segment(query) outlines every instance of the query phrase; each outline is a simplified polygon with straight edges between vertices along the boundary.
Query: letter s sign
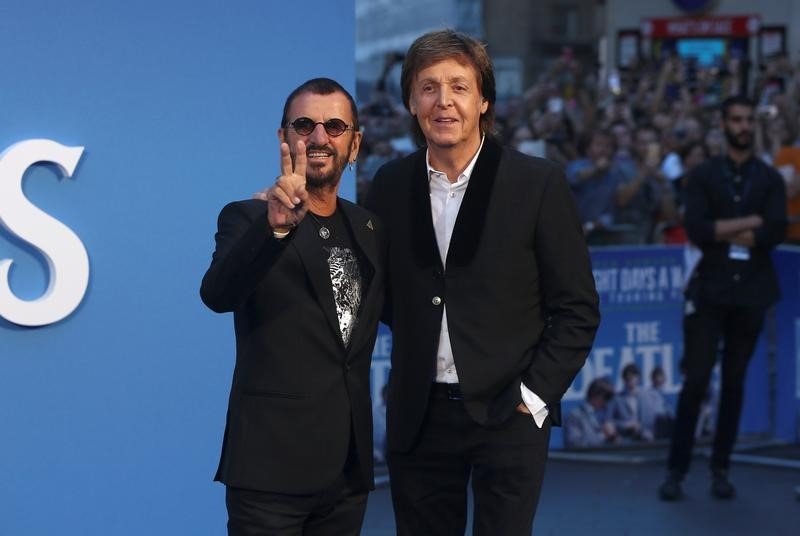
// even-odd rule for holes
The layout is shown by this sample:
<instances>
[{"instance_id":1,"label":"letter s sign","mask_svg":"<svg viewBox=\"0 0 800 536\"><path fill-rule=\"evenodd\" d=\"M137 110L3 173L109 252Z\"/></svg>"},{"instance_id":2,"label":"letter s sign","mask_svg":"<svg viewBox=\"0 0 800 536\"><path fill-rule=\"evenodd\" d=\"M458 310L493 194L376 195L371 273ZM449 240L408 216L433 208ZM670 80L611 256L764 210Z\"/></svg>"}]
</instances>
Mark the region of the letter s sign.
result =
<instances>
[{"instance_id":1,"label":"letter s sign","mask_svg":"<svg viewBox=\"0 0 800 536\"><path fill-rule=\"evenodd\" d=\"M9 285L9 273L13 259L0 259L0 316L13 323L24 326L42 326L60 321L74 311L82 300L88 287L89 273L89 261L87 251L78 236L69 228L31 203L24 195L22 187L23 175L28 168L38 162L56 163L66 177L71 177L83 153L84 147L67 147L51 140L33 139L20 142L10 146L0 156L0 224L10 232L37 249L45 257L49 270L49 284L43 295L33 300L22 300L15 296Z\"/></svg>"}]
</instances>

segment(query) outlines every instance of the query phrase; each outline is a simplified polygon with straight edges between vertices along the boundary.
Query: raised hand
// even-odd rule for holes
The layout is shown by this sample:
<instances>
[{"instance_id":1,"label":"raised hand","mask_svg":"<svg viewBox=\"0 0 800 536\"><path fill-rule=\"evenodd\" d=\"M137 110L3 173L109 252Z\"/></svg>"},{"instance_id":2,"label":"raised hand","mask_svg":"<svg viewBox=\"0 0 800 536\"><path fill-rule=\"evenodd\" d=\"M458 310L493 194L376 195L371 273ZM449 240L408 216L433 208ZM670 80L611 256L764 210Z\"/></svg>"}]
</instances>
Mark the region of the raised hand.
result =
<instances>
[{"instance_id":1,"label":"raised hand","mask_svg":"<svg viewBox=\"0 0 800 536\"><path fill-rule=\"evenodd\" d=\"M292 162L289 145L284 142L280 144L281 160L281 174L270 188L264 191L256 193L253 197L265 200L268 206L268 219L270 226L273 230L287 230L297 225L303 218L308 210L307 206L308 194L306 190L306 170L307 164L306 147L304 141L298 141L296 146L294 163Z\"/></svg>"}]
</instances>

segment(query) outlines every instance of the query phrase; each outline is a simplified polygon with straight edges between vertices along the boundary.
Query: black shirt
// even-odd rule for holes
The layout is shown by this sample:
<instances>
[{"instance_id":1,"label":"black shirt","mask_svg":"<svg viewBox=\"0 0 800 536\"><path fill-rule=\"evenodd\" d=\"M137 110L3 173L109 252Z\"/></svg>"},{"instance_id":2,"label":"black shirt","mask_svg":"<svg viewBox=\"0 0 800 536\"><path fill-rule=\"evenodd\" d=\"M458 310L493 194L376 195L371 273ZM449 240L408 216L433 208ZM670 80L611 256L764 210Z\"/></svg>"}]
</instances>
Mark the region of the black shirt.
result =
<instances>
[{"instance_id":1,"label":"black shirt","mask_svg":"<svg viewBox=\"0 0 800 536\"><path fill-rule=\"evenodd\" d=\"M688 297L711 303L726 305L767 306L778 300L779 294L777 279L771 259L771 251L783 240L787 221L785 184L778 172L759 159L751 157L739 167L729 157L714 157L691 171L685 193L685 226L690 240L702 250L703 257L693 273L687 293ZM754 230L755 246L749 249L749 258L741 261L730 257L730 242L714 240L714 224L716 220L738 218L754 214L761 216L764 222L762 226Z\"/></svg>"}]
</instances>

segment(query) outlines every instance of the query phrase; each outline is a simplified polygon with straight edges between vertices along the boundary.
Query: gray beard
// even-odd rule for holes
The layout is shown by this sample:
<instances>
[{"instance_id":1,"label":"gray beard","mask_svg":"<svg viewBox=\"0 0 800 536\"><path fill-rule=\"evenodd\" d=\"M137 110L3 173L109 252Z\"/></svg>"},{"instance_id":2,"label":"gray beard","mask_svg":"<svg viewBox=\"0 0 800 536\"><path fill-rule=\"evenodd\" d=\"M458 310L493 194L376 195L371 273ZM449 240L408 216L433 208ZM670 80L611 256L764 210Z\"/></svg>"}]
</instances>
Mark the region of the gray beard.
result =
<instances>
[{"instance_id":1,"label":"gray beard","mask_svg":"<svg viewBox=\"0 0 800 536\"><path fill-rule=\"evenodd\" d=\"M306 176L306 189L309 191L315 191L332 190L337 187L350 156L348 151L348 154L340 160L338 155L334 155L334 166L330 173L322 174L312 174L314 172L307 169Z\"/></svg>"},{"instance_id":2,"label":"gray beard","mask_svg":"<svg viewBox=\"0 0 800 536\"><path fill-rule=\"evenodd\" d=\"M307 173L306 178L306 189L309 191L314 191L327 190L336 188L340 181L343 170L343 169L335 169L327 174L314 176Z\"/></svg>"}]
</instances>

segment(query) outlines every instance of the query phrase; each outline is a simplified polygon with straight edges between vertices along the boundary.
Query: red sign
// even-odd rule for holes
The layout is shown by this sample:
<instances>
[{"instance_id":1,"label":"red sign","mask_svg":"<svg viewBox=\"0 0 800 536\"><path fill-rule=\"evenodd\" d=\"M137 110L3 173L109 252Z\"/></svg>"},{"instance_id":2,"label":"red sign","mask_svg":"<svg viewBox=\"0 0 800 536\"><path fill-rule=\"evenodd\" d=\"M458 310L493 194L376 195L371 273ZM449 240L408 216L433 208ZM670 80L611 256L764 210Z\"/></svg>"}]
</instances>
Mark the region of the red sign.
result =
<instances>
[{"instance_id":1,"label":"red sign","mask_svg":"<svg viewBox=\"0 0 800 536\"><path fill-rule=\"evenodd\" d=\"M758 15L747 15L743 16L719 16L664 18L642 19L642 34L647 37L657 38L710 37L714 36L735 37L748 37L757 33L760 27L760 19Z\"/></svg>"}]
</instances>

